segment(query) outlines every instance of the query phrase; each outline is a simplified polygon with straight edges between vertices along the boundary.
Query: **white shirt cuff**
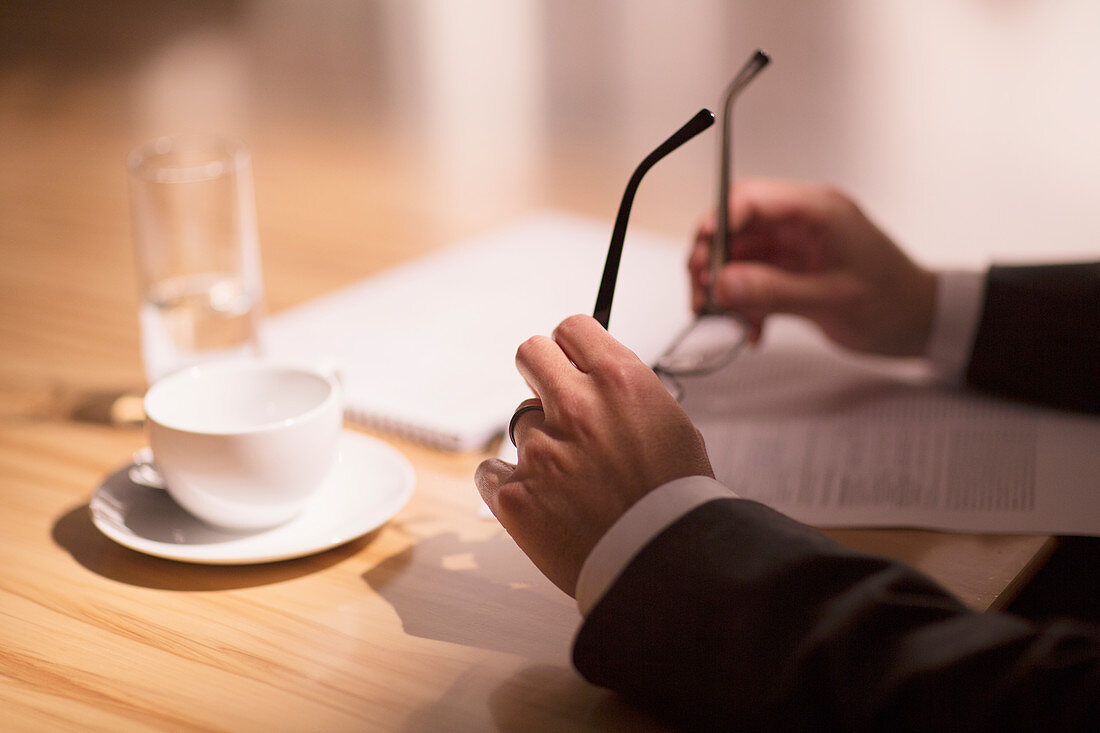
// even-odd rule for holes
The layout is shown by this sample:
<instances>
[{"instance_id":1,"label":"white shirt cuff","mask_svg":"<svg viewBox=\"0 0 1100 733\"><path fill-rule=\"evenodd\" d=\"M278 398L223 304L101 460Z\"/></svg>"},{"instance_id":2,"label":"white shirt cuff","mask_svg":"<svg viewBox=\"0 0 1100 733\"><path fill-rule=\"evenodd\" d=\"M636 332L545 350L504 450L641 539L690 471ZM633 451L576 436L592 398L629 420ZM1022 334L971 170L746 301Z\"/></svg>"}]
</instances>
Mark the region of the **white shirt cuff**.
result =
<instances>
[{"instance_id":1,"label":"white shirt cuff","mask_svg":"<svg viewBox=\"0 0 1100 733\"><path fill-rule=\"evenodd\" d=\"M650 492L628 509L597 543L582 565L576 588L576 600L582 615L586 616L639 551L666 528L697 507L716 498L733 498L737 495L714 479L704 476L690 476L671 481Z\"/></svg>"},{"instance_id":2,"label":"white shirt cuff","mask_svg":"<svg viewBox=\"0 0 1100 733\"><path fill-rule=\"evenodd\" d=\"M985 291L985 273L973 271L942 271L937 274L937 284L933 325L925 355L938 379L951 384L961 383L972 352L974 340L981 314Z\"/></svg>"}]
</instances>

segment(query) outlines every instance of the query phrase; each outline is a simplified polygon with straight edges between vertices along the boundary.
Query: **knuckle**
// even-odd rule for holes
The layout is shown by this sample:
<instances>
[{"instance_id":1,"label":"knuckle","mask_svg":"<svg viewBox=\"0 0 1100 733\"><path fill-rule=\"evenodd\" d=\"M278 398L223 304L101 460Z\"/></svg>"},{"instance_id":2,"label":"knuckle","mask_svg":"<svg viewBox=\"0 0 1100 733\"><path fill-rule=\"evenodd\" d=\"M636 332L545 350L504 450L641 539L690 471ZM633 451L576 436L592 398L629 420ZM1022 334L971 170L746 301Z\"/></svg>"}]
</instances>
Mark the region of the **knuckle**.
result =
<instances>
[{"instance_id":1,"label":"knuckle","mask_svg":"<svg viewBox=\"0 0 1100 733\"><path fill-rule=\"evenodd\" d=\"M841 306L857 310L871 309L876 305L869 289L856 279L846 277L844 278L837 278L832 289L831 297L834 305Z\"/></svg>"},{"instance_id":2,"label":"knuckle","mask_svg":"<svg viewBox=\"0 0 1100 733\"><path fill-rule=\"evenodd\" d=\"M648 384L654 376L651 370L638 363L634 363L623 360L617 360L608 364L606 369L601 374L602 381L606 388L624 400L629 401L637 400L646 393Z\"/></svg>"},{"instance_id":3,"label":"knuckle","mask_svg":"<svg viewBox=\"0 0 1100 733\"><path fill-rule=\"evenodd\" d=\"M629 366L618 360L614 360L607 363L601 371L601 380L610 387L616 390L624 390L629 388L632 384L633 379L632 372Z\"/></svg>"},{"instance_id":4,"label":"knuckle","mask_svg":"<svg viewBox=\"0 0 1100 733\"><path fill-rule=\"evenodd\" d=\"M822 186L820 191L824 209L827 213L841 215L849 215L859 212L858 206L844 190L833 184L828 184Z\"/></svg>"},{"instance_id":5,"label":"knuckle","mask_svg":"<svg viewBox=\"0 0 1100 733\"><path fill-rule=\"evenodd\" d=\"M539 469L555 462L555 452L553 444L543 432L533 432L522 444L518 450L521 459L524 464Z\"/></svg>"},{"instance_id":6,"label":"knuckle","mask_svg":"<svg viewBox=\"0 0 1100 733\"><path fill-rule=\"evenodd\" d=\"M521 343L517 349L515 359L517 363L529 362L541 348L541 342L545 337L540 335L536 335L528 338Z\"/></svg>"},{"instance_id":7,"label":"knuckle","mask_svg":"<svg viewBox=\"0 0 1100 733\"><path fill-rule=\"evenodd\" d=\"M566 458L550 438L544 434L536 434L519 448L519 461L529 480L544 485L558 485L568 473L566 469Z\"/></svg>"},{"instance_id":8,"label":"knuckle","mask_svg":"<svg viewBox=\"0 0 1100 733\"><path fill-rule=\"evenodd\" d=\"M591 396L574 391L560 395L555 409L553 434L561 438L573 440L586 440L600 431L598 428L600 409ZM561 455L548 453L540 456L546 465L561 466ZM604 387L609 391L617 389L609 384Z\"/></svg>"},{"instance_id":9,"label":"knuckle","mask_svg":"<svg viewBox=\"0 0 1100 733\"><path fill-rule=\"evenodd\" d=\"M548 435L540 432L534 433L519 447L519 459L528 469L538 474L556 473L561 463L561 456L558 447Z\"/></svg>"},{"instance_id":10,"label":"knuckle","mask_svg":"<svg viewBox=\"0 0 1100 733\"><path fill-rule=\"evenodd\" d=\"M848 201L848 197L837 185L829 183L820 185L818 189L818 193L822 201L829 205L836 206L845 205Z\"/></svg>"},{"instance_id":11,"label":"knuckle","mask_svg":"<svg viewBox=\"0 0 1100 733\"><path fill-rule=\"evenodd\" d=\"M741 301L768 312L775 310L780 304L774 288L770 287L764 274L760 269L748 267L741 271L737 287L740 291L739 296Z\"/></svg>"},{"instance_id":12,"label":"knuckle","mask_svg":"<svg viewBox=\"0 0 1100 733\"><path fill-rule=\"evenodd\" d=\"M586 410L586 402L582 396L575 391L568 391L558 395L555 407L555 417L561 429L568 431L580 421L583 420Z\"/></svg>"},{"instance_id":13,"label":"knuckle","mask_svg":"<svg viewBox=\"0 0 1100 733\"><path fill-rule=\"evenodd\" d=\"M576 328L581 324L586 322L591 319L587 315L578 313L567 317L562 323L562 325L568 328Z\"/></svg>"},{"instance_id":14,"label":"knuckle","mask_svg":"<svg viewBox=\"0 0 1100 733\"><path fill-rule=\"evenodd\" d=\"M566 318L554 329L553 336L556 337L563 334L568 335L577 332L590 317L583 314L575 314Z\"/></svg>"}]
</instances>

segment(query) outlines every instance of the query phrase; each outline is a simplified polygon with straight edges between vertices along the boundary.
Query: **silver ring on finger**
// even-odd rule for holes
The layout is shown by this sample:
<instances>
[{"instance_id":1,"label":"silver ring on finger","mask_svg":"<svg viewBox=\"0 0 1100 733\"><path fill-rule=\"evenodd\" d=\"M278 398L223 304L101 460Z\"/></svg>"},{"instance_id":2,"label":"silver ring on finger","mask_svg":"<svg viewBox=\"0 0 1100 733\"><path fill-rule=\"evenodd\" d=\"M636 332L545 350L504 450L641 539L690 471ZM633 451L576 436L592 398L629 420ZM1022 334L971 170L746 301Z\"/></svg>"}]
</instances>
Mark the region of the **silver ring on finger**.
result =
<instances>
[{"instance_id":1,"label":"silver ring on finger","mask_svg":"<svg viewBox=\"0 0 1100 733\"><path fill-rule=\"evenodd\" d=\"M512 444L518 448L515 437L514 430L519 418L524 414L530 411L538 411L545 414L544 407L540 404L521 404L515 411L509 423L508 430L508 436Z\"/></svg>"}]
</instances>

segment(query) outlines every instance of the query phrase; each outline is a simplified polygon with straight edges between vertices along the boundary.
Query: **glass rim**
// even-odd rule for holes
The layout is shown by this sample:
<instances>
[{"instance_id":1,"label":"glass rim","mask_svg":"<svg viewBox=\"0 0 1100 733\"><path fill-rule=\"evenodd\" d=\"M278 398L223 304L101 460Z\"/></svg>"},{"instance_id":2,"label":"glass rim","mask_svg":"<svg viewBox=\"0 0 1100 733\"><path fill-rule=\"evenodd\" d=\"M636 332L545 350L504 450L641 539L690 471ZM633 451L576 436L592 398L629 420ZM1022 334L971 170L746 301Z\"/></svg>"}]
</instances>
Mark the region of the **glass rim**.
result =
<instances>
[{"instance_id":1,"label":"glass rim","mask_svg":"<svg viewBox=\"0 0 1100 733\"><path fill-rule=\"evenodd\" d=\"M239 138L210 134L161 136L136 147L127 155L127 167L131 174L145 181L155 183L194 183L214 180L245 169L250 161L250 154L246 145ZM196 162L185 163L171 162L188 155L195 156Z\"/></svg>"}]
</instances>

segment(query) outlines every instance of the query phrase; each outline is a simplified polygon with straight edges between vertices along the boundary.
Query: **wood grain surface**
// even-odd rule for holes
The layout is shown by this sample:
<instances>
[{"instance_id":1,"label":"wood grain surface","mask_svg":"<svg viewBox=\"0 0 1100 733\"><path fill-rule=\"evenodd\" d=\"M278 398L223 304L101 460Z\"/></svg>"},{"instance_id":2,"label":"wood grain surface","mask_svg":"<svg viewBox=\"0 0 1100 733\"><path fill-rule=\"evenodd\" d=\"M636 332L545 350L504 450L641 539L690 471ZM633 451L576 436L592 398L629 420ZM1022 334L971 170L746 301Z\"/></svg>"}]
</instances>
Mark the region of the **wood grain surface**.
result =
<instances>
[{"instance_id":1,"label":"wood grain surface","mask_svg":"<svg viewBox=\"0 0 1100 733\"><path fill-rule=\"evenodd\" d=\"M312 102L292 103L251 85L243 112L188 117L152 105L164 76L183 86L204 62L212 78L233 81L234 45L220 42L242 22L209 2L212 18L171 5L164 20L126 2L112 15L18 2L3 15L7 48L0 74L0 728L6 730L526 730L643 730L660 728L612 694L584 683L568 663L571 640L580 619L573 603L541 577L495 522L479 518L472 473L483 454L444 454L394 439L416 467L416 495L394 519L367 536L316 556L239 568L192 565L149 557L114 544L94 528L87 503L100 482L145 443L133 404L145 388L139 354L136 287L123 162L127 149L174 126L231 130L252 146L268 309L275 312L547 203L609 218L629 169L614 151L599 159L600 139L563 144L561 136L545 138L538 175L520 185L490 159L455 178L434 158L447 139L394 134L402 125ZM922 531L848 530L831 533L853 547L899 557L928 572L977 609L997 606L1042 561L1052 544L1047 537L975 536ZM686 236L704 203L688 193L639 199L644 224ZM169 45L183 26L208 46ZM341 87L322 91L327 99L347 97ZM312 82L290 77L285 83L309 90Z\"/></svg>"}]
</instances>

